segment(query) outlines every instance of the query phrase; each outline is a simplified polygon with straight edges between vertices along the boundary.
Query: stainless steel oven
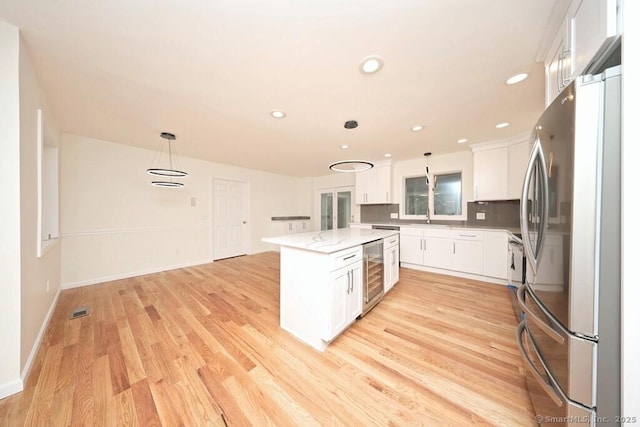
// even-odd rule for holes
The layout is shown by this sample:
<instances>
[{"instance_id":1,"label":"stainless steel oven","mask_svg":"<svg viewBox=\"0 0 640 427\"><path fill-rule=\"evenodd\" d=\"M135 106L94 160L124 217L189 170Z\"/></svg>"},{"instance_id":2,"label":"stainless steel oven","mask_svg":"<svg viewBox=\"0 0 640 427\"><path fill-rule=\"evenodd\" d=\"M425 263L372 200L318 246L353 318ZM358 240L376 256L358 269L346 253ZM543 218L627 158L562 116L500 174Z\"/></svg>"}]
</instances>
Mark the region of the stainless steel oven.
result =
<instances>
[{"instance_id":1,"label":"stainless steel oven","mask_svg":"<svg viewBox=\"0 0 640 427\"><path fill-rule=\"evenodd\" d=\"M379 239L363 245L363 306L362 317L377 304L381 300L384 295L384 262L383 239Z\"/></svg>"},{"instance_id":2,"label":"stainless steel oven","mask_svg":"<svg viewBox=\"0 0 640 427\"><path fill-rule=\"evenodd\" d=\"M509 285L517 287L525 283L526 275L526 261L524 253L522 240L515 234L511 234L509 239L508 254L508 277L507 277Z\"/></svg>"},{"instance_id":3,"label":"stainless steel oven","mask_svg":"<svg viewBox=\"0 0 640 427\"><path fill-rule=\"evenodd\" d=\"M524 317L523 312L517 300L517 291L526 282L526 260L524 254L523 244L519 234L510 233L509 235L507 265L507 275L508 287L515 315L518 322L520 322Z\"/></svg>"}]
</instances>

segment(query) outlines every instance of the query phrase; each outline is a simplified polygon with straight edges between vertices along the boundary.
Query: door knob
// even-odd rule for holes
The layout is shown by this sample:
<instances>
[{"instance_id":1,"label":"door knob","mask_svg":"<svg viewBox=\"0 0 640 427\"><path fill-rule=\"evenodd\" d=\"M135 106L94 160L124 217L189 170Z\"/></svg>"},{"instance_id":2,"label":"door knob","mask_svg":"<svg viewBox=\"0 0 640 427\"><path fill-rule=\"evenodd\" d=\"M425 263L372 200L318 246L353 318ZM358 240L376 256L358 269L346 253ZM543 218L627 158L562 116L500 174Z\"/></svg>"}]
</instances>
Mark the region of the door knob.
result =
<instances>
[{"instance_id":1,"label":"door knob","mask_svg":"<svg viewBox=\"0 0 640 427\"><path fill-rule=\"evenodd\" d=\"M244 221L241 223L246 224L247 224L247 221Z\"/></svg>"}]
</instances>

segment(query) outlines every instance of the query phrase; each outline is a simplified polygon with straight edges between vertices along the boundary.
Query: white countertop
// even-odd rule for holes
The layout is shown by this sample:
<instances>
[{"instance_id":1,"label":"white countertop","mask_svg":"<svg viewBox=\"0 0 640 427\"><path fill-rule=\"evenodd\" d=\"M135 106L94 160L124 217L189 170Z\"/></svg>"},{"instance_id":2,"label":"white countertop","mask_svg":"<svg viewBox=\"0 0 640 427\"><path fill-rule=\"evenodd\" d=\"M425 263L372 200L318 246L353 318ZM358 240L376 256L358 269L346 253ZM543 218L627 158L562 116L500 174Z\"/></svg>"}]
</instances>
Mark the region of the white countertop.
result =
<instances>
[{"instance_id":1,"label":"white countertop","mask_svg":"<svg viewBox=\"0 0 640 427\"><path fill-rule=\"evenodd\" d=\"M379 239L399 234L398 231L388 230L376 230L352 228L342 228L342 229L317 232L298 233L274 237L262 238L262 241L279 245L323 253L330 253L360 245Z\"/></svg>"},{"instance_id":2,"label":"white countertop","mask_svg":"<svg viewBox=\"0 0 640 427\"><path fill-rule=\"evenodd\" d=\"M456 230L500 231L506 231L515 234L520 233L520 227L491 226L473 225L451 224L452 225L439 223L440 224L412 223L352 223L349 225L360 226L377 226L375 225L387 226L391 225L403 228L436 228Z\"/></svg>"}]
</instances>

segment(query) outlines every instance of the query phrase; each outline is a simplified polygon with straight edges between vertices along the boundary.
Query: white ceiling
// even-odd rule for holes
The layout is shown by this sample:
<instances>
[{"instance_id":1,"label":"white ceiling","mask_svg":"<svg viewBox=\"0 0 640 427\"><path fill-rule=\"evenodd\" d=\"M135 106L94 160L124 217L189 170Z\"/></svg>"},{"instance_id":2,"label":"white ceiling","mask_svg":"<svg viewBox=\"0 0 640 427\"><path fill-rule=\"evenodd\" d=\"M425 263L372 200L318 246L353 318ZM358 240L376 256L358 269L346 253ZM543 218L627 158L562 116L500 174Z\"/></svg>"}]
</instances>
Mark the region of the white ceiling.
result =
<instances>
[{"instance_id":1,"label":"white ceiling","mask_svg":"<svg viewBox=\"0 0 640 427\"><path fill-rule=\"evenodd\" d=\"M171 0L121 0L99 1L48 0L0 0L0 19L20 28L51 107L63 132L156 149L163 131L176 133L178 154L293 176L316 176L329 174L328 164L345 158L361 158L378 161L389 151L395 160L420 157L426 150L436 155L470 148L456 143L459 138L468 138L468 144L502 139L528 132L544 107L544 68L536 62L554 0ZM375 75L361 75L358 66L363 57L376 54L384 58L384 69ZM522 83L507 87L505 79L524 70L532 75ZM345 120L356 119L360 125L355 131L342 128ZM271 110L284 110L288 117L278 120L270 116ZM495 124L506 121L512 126L496 130ZM426 125L422 132L409 131L416 124ZM345 143L353 147L347 151L338 147Z\"/></svg>"}]
</instances>

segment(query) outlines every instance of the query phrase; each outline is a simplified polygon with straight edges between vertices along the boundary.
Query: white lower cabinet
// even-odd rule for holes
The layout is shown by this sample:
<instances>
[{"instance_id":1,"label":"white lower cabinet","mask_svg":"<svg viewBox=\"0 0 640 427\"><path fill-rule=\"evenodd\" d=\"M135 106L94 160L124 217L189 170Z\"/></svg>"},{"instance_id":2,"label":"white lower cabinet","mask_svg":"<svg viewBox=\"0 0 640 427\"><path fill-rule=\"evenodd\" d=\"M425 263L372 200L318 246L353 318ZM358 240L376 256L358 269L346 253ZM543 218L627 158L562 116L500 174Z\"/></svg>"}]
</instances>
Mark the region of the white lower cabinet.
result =
<instances>
[{"instance_id":1,"label":"white lower cabinet","mask_svg":"<svg viewBox=\"0 0 640 427\"><path fill-rule=\"evenodd\" d=\"M330 341L343 331L362 311L362 259L331 273L329 284L329 314L326 332L322 338L327 341Z\"/></svg>"},{"instance_id":2,"label":"white lower cabinet","mask_svg":"<svg viewBox=\"0 0 640 427\"><path fill-rule=\"evenodd\" d=\"M400 232L400 261L403 263L413 264L446 269L450 268L451 246L451 241L448 228L435 228L401 227Z\"/></svg>"},{"instance_id":3,"label":"white lower cabinet","mask_svg":"<svg viewBox=\"0 0 640 427\"><path fill-rule=\"evenodd\" d=\"M422 229L412 228L406 228L408 229L400 228L400 261L403 263L415 264L420 265L424 264L424 254L423 247L424 241Z\"/></svg>"},{"instance_id":4,"label":"white lower cabinet","mask_svg":"<svg viewBox=\"0 0 640 427\"><path fill-rule=\"evenodd\" d=\"M504 230L489 231L467 228L427 227L400 227L400 261L404 266L455 275L472 275L480 280L485 280L506 284L508 263L508 233Z\"/></svg>"},{"instance_id":5,"label":"white lower cabinet","mask_svg":"<svg viewBox=\"0 0 640 427\"><path fill-rule=\"evenodd\" d=\"M487 276L506 280L510 263L508 256L508 233L505 231L484 231L484 275Z\"/></svg>"},{"instance_id":6,"label":"white lower cabinet","mask_svg":"<svg viewBox=\"0 0 640 427\"><path fill-rule=\"evenodd\" d=\"M447 237L437 237L429 236L427 232L427 235L424 239L424 265L427 266L436 268L449 269L451 265L451 240Z\"/></svg>"},{"instance_id":7,"label":"white lower cabinet","mask_svg":"<svg viewBox=\"0 0 640 427\"><path fill-rule=\"evenodd\" d=\"M284 246L281 247L280 291L280 326L304 342L321 351L354 321L362 313L363 247L359 245L354 247L329 254Z\"/></svg>"},{"instance_id":8,"label":"white lower cabinet","mask_svg":"<svg viewBox=\"0 0 640 427\"><path fill-rule=\"evenodd\" d=\"M484 266L483 232L479 231L467 230L462 231L451 231L452 242L451 269L457 271L474 274L482 275Z\"/></svg>"}]
</instances>

